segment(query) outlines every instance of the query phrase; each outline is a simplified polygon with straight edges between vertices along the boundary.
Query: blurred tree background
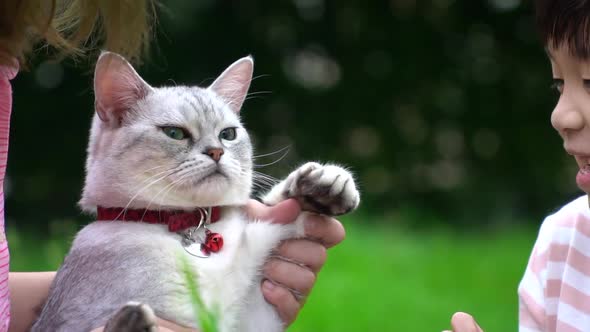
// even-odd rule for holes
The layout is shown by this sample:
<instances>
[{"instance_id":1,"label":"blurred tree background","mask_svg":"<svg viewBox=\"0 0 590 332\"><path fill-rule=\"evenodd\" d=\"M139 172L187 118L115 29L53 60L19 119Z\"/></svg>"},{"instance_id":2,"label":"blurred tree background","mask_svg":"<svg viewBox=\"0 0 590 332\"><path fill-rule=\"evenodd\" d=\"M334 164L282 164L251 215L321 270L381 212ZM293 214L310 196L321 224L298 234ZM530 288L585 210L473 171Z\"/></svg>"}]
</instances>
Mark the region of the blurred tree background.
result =
<instances>
[{"instance_id":1,"label":"blurred tree background","mask_svg":"<svg viewBox=\"0 0 590 332\"><path fill-rule=\"evenodd\" d=\"M557 97L550 89L551 79L550 65L537 38L530 1L515 0L448 0L332 1L320 0L258 1L169 0L162 3L152 58L137 70L151 85L188 84L206 85L237 58L251 53L254 57L256 78L241 114L254 137L259 155L290 146L287 157L260 171L279 177L304 160L334 161L351 167L358 176L364 199L357 221L378 228L398 224L418 231L426 229L466 230L484 238L484 229L527 229L518 237L518 260L507 283L512 324L516 319L515 289L541 218L580 193L575 186L575 166L562 149L560 139L550 125L550 114ZM22 71L14 82L14 105L6 193L7 228L40 233L58 231L65 226L75 229L91 219L81 215L76 205L82 187L87 136L93 111L92 64L73 67L71 60L60 63L38 56L27 71ZM257 160L259 164L274 163L281 153ZM494 250L497 243L491 243L487 250Z\"/></svg>"},{"instance_id":2,"label":"blurred tree background","mask_svg":"<svg viewBox=\"0 0 590 332\"><path fill-rule=\"evenodd\" d=\"M549 211L577 194L572 167L561 147L561 141L548 122L556 96L549 88L551 77L549 64L537 39L530 5L516 0L461 1L446 0L336 1L310 0L278 1L203 1L173 0L164 2L157 31L158 41L147 64L138 69L152 85L210 83L225 67L241 56L252 54L255 59L255 78L242 116L256 139L258 153L267 153L290 145L289 155L274 167L260 169L279 177L301 160L333 160L350 166L358 175L364 194L363 207L374 213L395 215L404 211L420 211L424 223L436 216L450 224L469 222L476 225L494 222L509 215L536 221ZM79 214L75 205L82 185L85 150L93 105L91 65L85 70L39 58L28 72L22 72L14 82L15 97L8 176L7 201L9 219L44 224L48 218L70 218ZM271 163L279 154L258 162Z\"/></svg>"}]
</instances>

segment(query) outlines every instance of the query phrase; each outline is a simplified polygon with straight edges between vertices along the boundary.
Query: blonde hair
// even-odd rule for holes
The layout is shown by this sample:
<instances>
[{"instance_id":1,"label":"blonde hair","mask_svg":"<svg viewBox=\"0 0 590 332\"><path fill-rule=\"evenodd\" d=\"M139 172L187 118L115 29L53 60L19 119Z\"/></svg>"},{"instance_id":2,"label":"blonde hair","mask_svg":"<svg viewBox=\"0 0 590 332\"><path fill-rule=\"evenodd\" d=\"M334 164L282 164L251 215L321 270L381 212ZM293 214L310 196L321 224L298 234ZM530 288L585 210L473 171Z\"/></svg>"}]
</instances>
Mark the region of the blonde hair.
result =
<instances>
[{"instance_id":1,"label":"blonde hair","mask_svg":"<svg viewBox=\"0 0 590 332\"><path fill-rule=\"evenodd\" d=\"M72 55L77 56L88 55L99 48L113 51L121 54L131 61L138 62L147 51L155 18L155 0L0 0L0 64L9 64L14 57L24 66L26 59L36 45L44 45L53 49L58 56Z\"/></svg>"}]
</instances>

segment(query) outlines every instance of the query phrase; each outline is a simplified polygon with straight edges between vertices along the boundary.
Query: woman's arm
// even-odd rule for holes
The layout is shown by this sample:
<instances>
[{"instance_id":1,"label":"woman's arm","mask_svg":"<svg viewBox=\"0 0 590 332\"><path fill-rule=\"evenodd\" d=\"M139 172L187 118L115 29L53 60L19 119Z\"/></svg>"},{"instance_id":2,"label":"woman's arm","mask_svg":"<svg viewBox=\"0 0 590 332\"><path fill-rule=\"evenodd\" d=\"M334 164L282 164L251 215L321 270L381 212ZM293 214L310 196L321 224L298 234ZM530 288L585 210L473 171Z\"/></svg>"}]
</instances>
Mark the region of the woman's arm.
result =
<instances>
[{"instance_id":1,"label":"woman's arm","mask_svg":"<svg viewBox=\"0 0 590 332\"><path fill-rule=\"evenodd\" d=\"M29 330L40 311L48 295L50 286L55 276L55 272L11 272L9 275L9 284L11 304L11 316L9 332L24 332Z\"/></svg>"},{"instance_id":2,"label":"woman's arm","mask_svg":"<svg viewBox=\"0 0 590 332\"><path fill-rule=\"evenodd\" d=\"M22 332L29 331L48 296L50 286L55 276L56 272L13 272L9 274L9 282L11 302L11 319L9 332ZM196 332L196 330L176 325L166 321L158 320L159 331L164 332ZM95 332L102 331L102 328L92 331Z\"/></svg>"}]
</instances>

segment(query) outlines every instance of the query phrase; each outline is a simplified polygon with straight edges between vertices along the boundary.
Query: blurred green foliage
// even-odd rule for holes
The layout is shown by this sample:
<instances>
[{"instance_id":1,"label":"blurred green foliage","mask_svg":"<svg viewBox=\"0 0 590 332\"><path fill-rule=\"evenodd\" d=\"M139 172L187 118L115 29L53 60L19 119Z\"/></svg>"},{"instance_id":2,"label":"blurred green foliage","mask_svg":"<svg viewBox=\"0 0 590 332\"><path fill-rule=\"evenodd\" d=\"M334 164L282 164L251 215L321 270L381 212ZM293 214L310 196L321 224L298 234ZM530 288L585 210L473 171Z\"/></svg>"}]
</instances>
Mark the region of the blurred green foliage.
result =
<instances>
[{"instance_id":1,"label":"blurred green foliage","mask_svg":"<svg viewBox=\"0 0 590 332\"><path fill-rule=\"evenodd\" d=\"M517 0L444 0L336 1L314 0L273 1L212 1L170 0L161 5L155 45L150 60L138 70L153 85L186 84L208 84L230 63L243 55L253 54L256 65L252 93L243 110L243 118L255 138L258 153L267 153L289 145L291 149L285 160L259 170L280 177L302 160L332 160L349 166L357 173L364 195L363 209L381 217L418 212L424 217L414 219L419 226L438 219L453 225L479 225L506 219L536 221L576 194L573 165L562 150L561 141L549 124L549 115L556 98L549 88L551 77L549 64L536 36L530 3ZM82 186L85 149L93 106L91 64L49 61L41 55L14 82L15 93L7 187L8 225L30 223L43 227L51 218L79 218L75 204ZM258 160L261 165L275 161L278 155Z\"/></svg>"}]
</instances>

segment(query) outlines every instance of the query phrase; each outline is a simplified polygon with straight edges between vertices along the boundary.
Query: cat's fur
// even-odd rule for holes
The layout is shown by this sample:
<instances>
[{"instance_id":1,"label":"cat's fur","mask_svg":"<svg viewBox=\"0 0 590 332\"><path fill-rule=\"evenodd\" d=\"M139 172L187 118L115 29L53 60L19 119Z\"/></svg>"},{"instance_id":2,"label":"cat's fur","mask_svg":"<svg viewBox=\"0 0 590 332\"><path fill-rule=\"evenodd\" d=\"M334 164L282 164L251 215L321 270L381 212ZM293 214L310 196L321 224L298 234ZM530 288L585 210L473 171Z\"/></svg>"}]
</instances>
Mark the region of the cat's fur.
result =
<instances>
[{"instance_id":1,"label":"cat's fur","mask_svg":"<svg viewBox=\"0 0 590 332\"><path fill-rule=\"evenodd\" d=\"M86 183L80 204L85 211L94 212L97 206L158 210L192 210L196 207L223 206L221 219L208 228L223 235L224 243L222 250L208 258L197 258L186 254L181 244L182 235L169 232L167 226L136 222L98 221L90 224L79 232L53 283L48 300L32 331L87 331L106 324L108 319L129 301L137 301L149 305L159 317L182 325L198 327L178 261L181 254L188 259L196 275L201 296L208 306L219 308L221 331L281 331L283 326L274 308L264 300L261 291L261 269L270 252L281 240L304 236L303 215L294 224L284 225L248 220L242 208L250 197L252 182L252 147L247 133L240 122L239 113L252 77L253 62L250 57L240 59L227 69L209 88L175 87L154 88L145 83L124 59L114 53L102 53L96 67L95 78L96 114L93 120L88 151ZM290 197L298 198L305 210L332 215L347 213L358 206L359 195L351 174L339 166L308 163L293 172L266 195L263 202L272 205ZM189 135L187 139L178 140L165 136L163 126L182 127ZM228 126L237 128L236 140L221 140L219 132ZM224 153L217 163L204 152L211 147L224 149Z\"/></svg>"}]
</instances>

